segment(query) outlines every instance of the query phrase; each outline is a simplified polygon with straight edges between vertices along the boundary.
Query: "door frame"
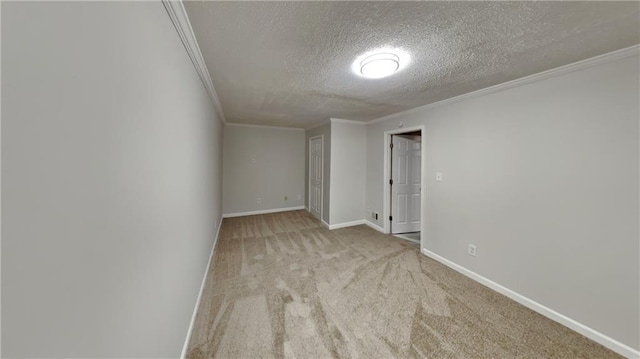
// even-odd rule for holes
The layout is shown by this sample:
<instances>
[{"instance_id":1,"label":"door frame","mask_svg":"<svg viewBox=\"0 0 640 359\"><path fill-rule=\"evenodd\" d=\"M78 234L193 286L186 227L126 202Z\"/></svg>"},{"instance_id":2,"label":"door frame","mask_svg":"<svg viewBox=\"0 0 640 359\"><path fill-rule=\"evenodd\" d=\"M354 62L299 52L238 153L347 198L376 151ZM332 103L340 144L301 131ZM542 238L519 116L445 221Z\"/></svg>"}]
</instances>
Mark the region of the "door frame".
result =
<instances>
[{"instance_id":1,"label":"door frame","mask_svg":"<svg viewBox=\"0 0 640 359\"><path fill-rule=\"evenodd\" d=\"M309 213L312 213L311 208L311 183L312 179L311 174L311 144L312 140L320 139L322 146L320 159L321 165L321 179L320 188L321 192L320 201L320 221L324 221L323 217L324 193L324 177L325 173L324 168L324 135L323 134L315 136L309 138L308 147L309 155L308 162L309 166L308 171L308 200L308 204L307 209Z\"/></svg>"},{"instance_id":2,"label":"door frame","mask_svg":"<svg viewBox=\"0 0 640 359\"><path fill-rule=\"evenodd\" d=\"M391 149L390 147L392 135L397 135L409 132L417 131L421 131L421 191L420 200L421 214L420 219L421 241L421 247L425 239L426 229L426 224L424 219L426 211L425 191L427 182L426 179L426 146L425 125L405 127L384 132L384 149L383 172L383 227L384 233L390 234L391 230L391 224L389 218L391 211L391 203L390 199L391 193L391 186L389 182L391 178Z\"/></svg>"}]
</instances>

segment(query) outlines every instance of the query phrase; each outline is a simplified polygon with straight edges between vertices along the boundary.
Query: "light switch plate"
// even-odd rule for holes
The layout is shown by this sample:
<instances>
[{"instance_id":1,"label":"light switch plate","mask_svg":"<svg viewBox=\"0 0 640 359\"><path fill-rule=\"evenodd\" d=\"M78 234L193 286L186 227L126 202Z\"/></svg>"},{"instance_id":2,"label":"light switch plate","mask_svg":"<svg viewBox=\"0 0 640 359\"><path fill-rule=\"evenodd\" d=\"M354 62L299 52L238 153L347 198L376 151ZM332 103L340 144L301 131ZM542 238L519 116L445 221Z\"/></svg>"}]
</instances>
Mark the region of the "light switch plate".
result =
<instances>
[{"instance_id":1,"label":"light switch plate","mask_svg":"<svg viewBox=\"0 0 640 359\"><path fill-rule=\"evenodd\" d=\"M436 172L436 181L443 181L443 176L442 172Z\"/></svg>"}]
</instances>

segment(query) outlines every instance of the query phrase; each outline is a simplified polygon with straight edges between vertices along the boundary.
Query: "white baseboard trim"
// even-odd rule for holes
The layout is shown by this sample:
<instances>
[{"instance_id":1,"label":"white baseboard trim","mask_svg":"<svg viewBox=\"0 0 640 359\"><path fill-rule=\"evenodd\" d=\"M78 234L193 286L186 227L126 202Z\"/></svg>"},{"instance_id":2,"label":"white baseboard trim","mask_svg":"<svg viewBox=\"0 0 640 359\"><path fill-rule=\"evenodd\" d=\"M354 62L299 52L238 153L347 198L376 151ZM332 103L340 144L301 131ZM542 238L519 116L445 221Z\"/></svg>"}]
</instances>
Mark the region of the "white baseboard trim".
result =
<instances>
[{"instance_id":1,"label":"white baseboard trim","mask_svg":"<svg viewBox=\"0 0 640 359\"><path fill-rule=\"evenodd\" d=\"M223 218L229 218L245 216L265 214L283 212L297 210L303 210L306 208L303 206L297 206L295 207L281 208L262 210L244 212L228 213L223 214Z\"/></svg>"},{"instance_id":2,"label":"white baseboard trim","mask_svg":"<svg viewBox=\"0 0 640 359\"><path fill-rule=\"evenodd\" d=\"M365 224L365 220L359 220L355 221L347 222L337 224L329 225L325 223L328 227L331 230L348 227Z\"/></svg>"},{"instance_id":3,"label":"white baseboard trim","mask_svg":"<svg viewBox=\"0 0 640 359\"><path fill-rule=\"evenodd\" d=\"M380 227L368 221L369 220L361 219L363 220L359 220L348 222L347 222L336 224L331 225L326 222L323 220L321 221L323 225L327 228L331 230L348 227L365 224L380 232L384 233L384 230Z\"/></svg>"},{"instance_id":4,"label":"white baseboard trim","mask_svg":"<svg viewBox=\"0 0 640 359\"><path fill-rule=\"evenodd\" d=\"M382 233L386 234L383 228L374 223L370 222L369 220L365 220L365 224L370 227Z\"/></svg>"},{"instance_id":5,"label":"white baseboard trim","mask_svg":"<svg viewBox=\"0 0 640 359\"><path fill-rule=\"evenodd\" d=\"M187 335L183 347L180 358L185 359L187 354L188 346L192 333L193 327L195 323L195 320L199 306L206 282L207 276L209 272L216 246L218 241L220 230L222 225L223 217L221 216L212 248L210 254L208 262L206 267L199 292L197 298L196 302L189 325Z\"/></svg>"},{"instance_id":6,"label":"white baseboard trim","mask_svg":"<svg viewBox=\"0 0 640 359\"><path fill-rule=\"evenodd\" d=\"M422 249L423 254L488 287L510 298L536 312L569 328L606 347L628 358L640 358L640 351L626 345L591 328L549 308L497 283L451 261L426 249Z\"/></svg>"}]
</instances>

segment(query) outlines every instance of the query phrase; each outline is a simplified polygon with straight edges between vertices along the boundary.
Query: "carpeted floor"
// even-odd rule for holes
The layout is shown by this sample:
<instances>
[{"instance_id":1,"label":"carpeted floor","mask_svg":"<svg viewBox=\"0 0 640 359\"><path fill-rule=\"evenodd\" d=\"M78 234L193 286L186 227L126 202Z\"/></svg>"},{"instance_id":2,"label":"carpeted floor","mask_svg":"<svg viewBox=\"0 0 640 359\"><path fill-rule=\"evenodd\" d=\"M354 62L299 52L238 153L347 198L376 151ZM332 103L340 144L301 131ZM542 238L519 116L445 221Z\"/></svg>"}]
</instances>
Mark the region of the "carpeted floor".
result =
<instances>
[{"instance_id":1,"label":"carpeted floor","mask_svg":"<svg viewBox=\"0 0 640 359\"><path fill-rule=\"evenodd\" d=\"M416 243L420 244L421 232L411 232L409 233L394 234L393 236L402 239Z\"/></svg>"},{"instance_id":2,"label":"carpeted floor","mask_svg":"<svg viewBox=\"0 0 640 359\"><path fill-rule=\"evenodd\" d=\"M225 219L196 319L188 349L188 358L414 358L620 358L615 353L434 261L421 254L417 245L378 232L364 225L330 231L304 210L273 214Z\"/></svg>"}]
</instances>

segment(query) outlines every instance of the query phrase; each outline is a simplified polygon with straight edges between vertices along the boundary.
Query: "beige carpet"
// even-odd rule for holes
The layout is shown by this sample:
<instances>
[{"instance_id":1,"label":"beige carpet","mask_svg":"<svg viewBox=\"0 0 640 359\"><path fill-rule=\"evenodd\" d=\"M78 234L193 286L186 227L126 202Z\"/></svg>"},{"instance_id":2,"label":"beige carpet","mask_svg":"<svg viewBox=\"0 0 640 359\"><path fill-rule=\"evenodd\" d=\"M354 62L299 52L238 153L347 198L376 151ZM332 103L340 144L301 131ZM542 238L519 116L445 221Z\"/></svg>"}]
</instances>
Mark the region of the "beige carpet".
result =
<instances>
[{"instance_id":1,"label":"beige carpet","mask_svg":"<svg viewBox=\"0 0 640 359\"><path fill-rule=\"evenodd\" d=\"M188 348L188 358L457 358L618 358L615 353L420 254L418 246L362 226L329 231L304 210L274 214L225 219Z\"/></svg>"}]
</instances>

